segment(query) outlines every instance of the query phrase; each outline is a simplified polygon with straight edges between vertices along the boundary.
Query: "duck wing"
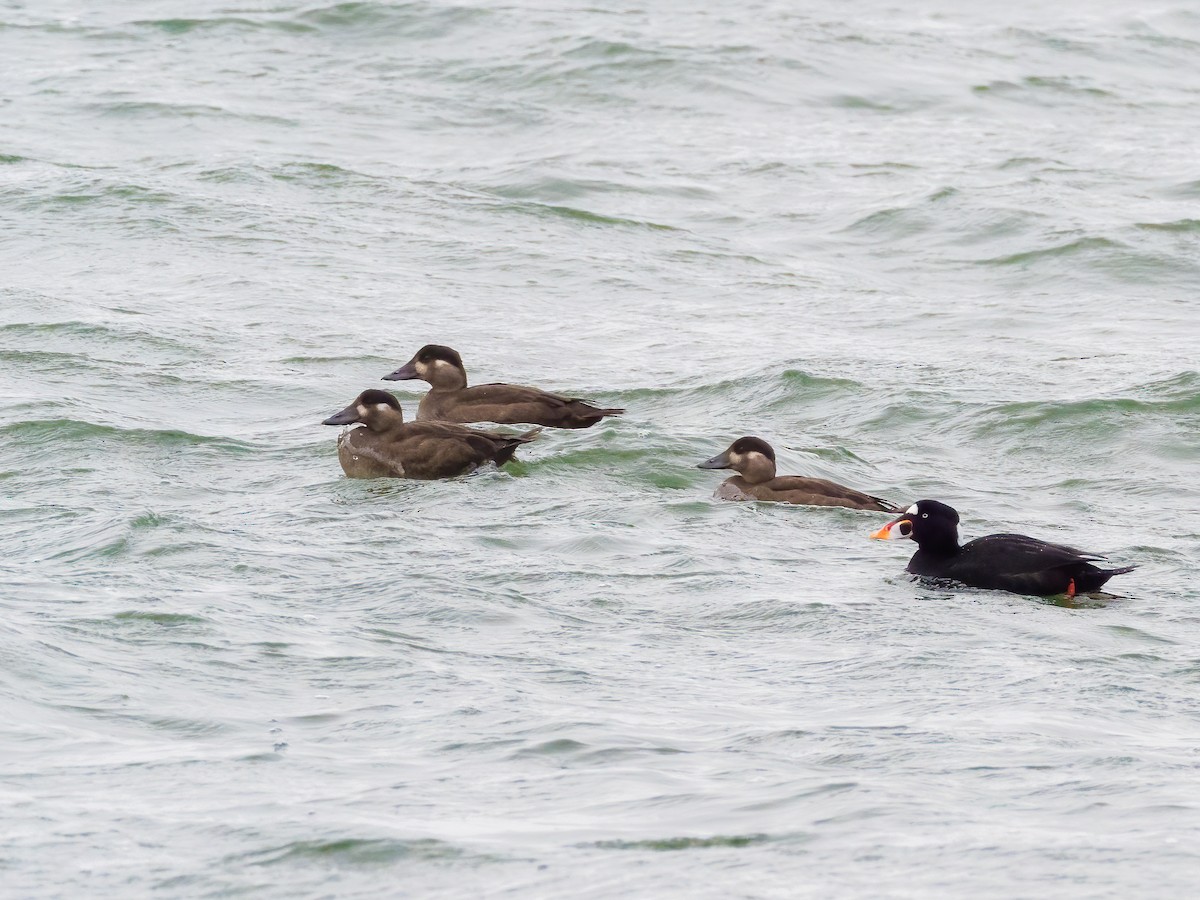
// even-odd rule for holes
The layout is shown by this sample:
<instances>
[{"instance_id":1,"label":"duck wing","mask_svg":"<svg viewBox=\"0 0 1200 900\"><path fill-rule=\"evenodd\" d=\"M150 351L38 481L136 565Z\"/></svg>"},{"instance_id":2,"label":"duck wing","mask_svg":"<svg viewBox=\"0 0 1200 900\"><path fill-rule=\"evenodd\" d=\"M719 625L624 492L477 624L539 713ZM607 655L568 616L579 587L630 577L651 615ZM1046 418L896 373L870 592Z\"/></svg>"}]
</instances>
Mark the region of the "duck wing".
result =
<instances>
[{"instance_id":1,"label":"duck wing","mask_svg":"<svg viewBox=\"0 0 1200 900\"><path fill-rule=\"evenodd\" d=\"M987 565L996 571L1011 574L1025 574L1106 559L1102 555L1090 553L1071 547L1047 542L1019 534L994 534L970 541L961 548L959 558L965 562L969 560L974 565Z\"/></svg>"},{"instance_id":2,"label":"duck wing","mask_svg":"<svg viewBox=\"0 0 1200 900\"><path fill-rule=\"evenodd\" d=\"M773 499L797 504L847 507L848 508L889 512L900 512L899 508L888 501L824 479L799 476L780 476L762 485L764 495L758 499Z\"/></svg>"},{"instance_id":3,"label":"duck wing","mask_svg":"<svg viewBox=\"0 0 1200 900\"><path fill-rule=\"evenodd\" d=\"M437 408L445 419L457 422L495 422L503 424L525 423L564 428L588 428L606 416L622 414L625 410L614 408L598 408L582 400L551 393L536 388L498 383L472 386L451 393L439 392Z\"/></svg>"},{"instance_id":4,"label":"duck wing","mask_svg":"<svg viewBox=\"0 0 1200 900\"><path fill-rule=\"evenodd\" d=\"M1055 544L1016 534L996 534L977 539L966 544L950 557L928 554L922 549L910 560L908 571L914 574L955 581L975 587L1004 590L1024 594L1047 596L1098 590L1110 577L1132 571L1133 566L1104 570L1092 563L1106 558L1065 545Z\"/></svg>"},{"instance_id":5,"label":"duck wing","mask_svg":"<svg viewBox=\"0 0 1200 900\"><path fill-rule=\"evenodd\" d=\"M488 462L494 462L499 465L509 461L518 446L535 439L537 431L514 436L479 430L448 422L413 422L401 426L396 437L396 453L402 459L406 477L421 479L447 478L467 473Z\"/></svg>"}]
</instances>

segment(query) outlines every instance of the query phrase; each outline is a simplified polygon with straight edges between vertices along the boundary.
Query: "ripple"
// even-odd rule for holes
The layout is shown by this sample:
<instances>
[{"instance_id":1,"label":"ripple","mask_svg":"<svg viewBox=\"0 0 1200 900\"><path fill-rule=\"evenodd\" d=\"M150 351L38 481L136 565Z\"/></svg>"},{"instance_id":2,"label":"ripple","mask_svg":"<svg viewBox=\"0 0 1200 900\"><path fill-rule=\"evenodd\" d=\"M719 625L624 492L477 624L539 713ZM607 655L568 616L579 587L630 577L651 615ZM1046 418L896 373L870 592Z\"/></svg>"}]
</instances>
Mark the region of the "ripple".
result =
<instances>
[{"instance_id":1,"label":"ripple","mask_svg":"<svg viewBox=\"0 0 1200 900\"><path fill-rule=\"evenodd\" d=\"M72 320L55 322L32 322L14 323L0 327L0 334L10 339L25 339L38 344L36 352L55 352L42 349L47 344L53 344L76 338L84 338L93 347L97 344L110 346L128 352L130 343L136 343L140 349L175 353L191 359L198 353L192 343L137 329L124 329L91 322ZM22 352L5 349L6 359L20 359L15 354ZM87 354L81 354L83 361L87 360Z\"/></svg>"},{"instance_id":2,"label":"ripple","mask_svg":"<svg viewBox=\"0 0 1200 900\"><path fill-rule=\"evenodd\" d=\"M401 860L429 860L484 861L487 857L471 854L456 846L435 839L420 839L405 841L386 839L345 838L341 839L299 841L273 848L254 851L229 858L226 862L258 866L305 863L353 868L390 865Z\"/></svg>"},{"instance_id":3,"label":"ripple","mask_svg":"<svg viewBox=\"0 0 1200 900\"><path fill-rule=\"evenodd\" d=\"M180 613L171 613L152 611L126 611L111 615L111 620L115 622L143 622L171 628L187 625L207 625L211 624L206 618L190 614Z\"/></svg>"},{"instance_id":4,"label":"ripple","mask_svg":"<svg viewBox=\"0 0 1200 900\"><path fill-rule=\"evenodd\" d=\"M283 19L258 19L234 16L214 16L203 18L176 18L145 20L135 20L130 23L131 27L160 31L172 35L186 35L196 32L229 32L233 33L257 31L261 30L303 34L315 31L315 27L299 22Z\"/></svg>"},{"instance_id":5,"label":"ripple","mask_svg":"<svg viewBox=\"0 0 1200 900\"><path fill-rule=\"evenodd\" d=\"M235 120L248 123L267 124L293 127L299 125L297 121L269 113L256 113L240 111L223 106L197 103L175 103L160 101L109 100L92 102L88 108L102 116L123 119L143 119L156 122L166 119L196 120L203 119ZM66 195L59 198L63 202L70 202L76 198Z\"/></svg>"},{"instance_id":6,"label":"ripple","mask_svg":"<svg viewBox=\"0 0 1200 900\"><path fill-rule=\"evenodd\" d=\"M488 20L491 16L490 10L465 6L443 6L420 2L397 5L373 2L347 2L306 10L295 17L295 21L327 33L351 34L378 39L415 38L430 39L448 36L465 25Z\"/></svg>"},{"instance_id":7,"label":"ripple","mask_svg":"<svg viewBox=\"0 0 1200 900\"><path fill-rule=\"evenodd\" d=\"M1090 84L1088 79L1063 77L1028 76L1016 82L1002 80L974 86L972 90L978 95L993 96L1044 106L1057 100L1111 100L1117 98L1114 93Z\"/></svg>"},{"instance_id":8,"label":"ripple","mask_svg":"<svg viewBox=\"0 0 1200 900\"><path fill-rule=\"evenodd\" d=\"M982 265L1005 266L1029 266L1047 260L1054 260L1079 256L1104 256L1113 251L1125 251L1129 249L1124 245L1106 238L1091 237L1079 239L1052 247L1033 250L977 261Z\"/></svg>"},{"instance_id":9,"label":"ripple","mask_svg":"<svg viewBox=\"0 0 1200 900\"><path fill-rule=\"evenodd\" d=\"M706 837L679 837L631 840L614 840L598 841L585 845L607 850L647 850L659 852L667 852L698 849L725 848L741 848L781 839L764 833L755 833L742 835L718 835Z\"/></svg>"},{"instance_id":10,"label":"ripple","mask_svg":"<svg viewBox=\"0 0 1200 900\"><path fill-rule=\"evenodd\" d=\"M1182 219L1174 221L1158 223L1136 223L1135 227L1143 230L1186 234L1200 231L1200 219Z\"/></svg>"},{"instance_id":11,"label":"ripple","mask_svg":"<svg viewBox=\"0 0 1200 900\"><path fill-rule=\"evenodd\" d=\"M52 419L17 422L0 427L0 435L6 438L16 447L41 447L52 441L60 444L101 445L111 441L130 447L155 447L168 448L191 447L208 447L236 454L255 452L256 448L253 444L223 437L201 435L175 429L126 428L73 419Z\"/></svg>"}]
</instances>

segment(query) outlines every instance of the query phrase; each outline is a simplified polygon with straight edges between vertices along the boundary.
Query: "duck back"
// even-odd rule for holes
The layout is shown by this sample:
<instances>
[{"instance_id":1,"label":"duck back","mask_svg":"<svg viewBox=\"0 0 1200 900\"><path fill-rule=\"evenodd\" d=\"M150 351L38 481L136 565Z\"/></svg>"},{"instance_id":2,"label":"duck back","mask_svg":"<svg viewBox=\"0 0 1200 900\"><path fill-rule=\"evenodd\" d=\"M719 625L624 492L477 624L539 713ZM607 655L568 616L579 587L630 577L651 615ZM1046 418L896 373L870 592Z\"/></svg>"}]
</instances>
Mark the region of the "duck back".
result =
<instances>
[{"instance_id":1,"label":"duck back","mask_svg":"<svg viewBox=\"0 0 1200 900\"><path fill-rule=\"evenodd\" d=\"M387 432L379 433L360 428L346 432L338 440L339 459L346 476L360 478L395 477L424 480L454 477L468 473L487 463L502 465L512 460L516 447L535 439L537 430L514 436L472 429L446 422L418 422L404 424Z\"/></svg>"},{"instance_id":2,"label":"duck back","mask_svg":"<svg viewBox=\"0 0 1200 900\"><path fill-rule=\"evenodd\" d=\"M616 408L597 408L580 399L564 397L534 388L497 383L480 385L450 390L429 391L420 402L417 416L418 420L436 420L459 423L474 422L495 422L501 424L534 424L549 427L574 429L591 427L607 416L620 415L625 410Z\"/></svg>"},{"instance_id":3,"label":"duck back","mask_svg":"<svg viewBox=\"0 0 1200 900\"><path fill-rule=\"evenodd\" d=\"M899 508L887 501L855 490L825 479L796 476L780 476L762 483L749 483L739 475L727 480L722 486L730 485L729 494L735 490L745 495L747 499L815 506L835 506L854 509L889 512L898 512Z\"/></svg>"}]
</instances>

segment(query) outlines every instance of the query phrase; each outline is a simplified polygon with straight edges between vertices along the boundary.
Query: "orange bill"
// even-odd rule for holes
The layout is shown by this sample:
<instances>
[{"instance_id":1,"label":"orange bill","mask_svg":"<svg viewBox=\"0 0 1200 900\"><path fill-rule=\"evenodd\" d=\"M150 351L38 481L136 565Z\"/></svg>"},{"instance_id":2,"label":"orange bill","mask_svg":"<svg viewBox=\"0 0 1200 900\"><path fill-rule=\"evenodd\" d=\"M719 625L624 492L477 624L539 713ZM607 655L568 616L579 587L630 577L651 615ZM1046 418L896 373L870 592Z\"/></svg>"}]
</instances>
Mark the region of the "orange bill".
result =
<instances>
[{"instance_id":1,"label":"orange bill","mask_svg":"<svg viewBox=\"0 0 1200 900\"><path fill-rule=\"evenodd\" d=\"M911 518L906 514L885 525L870 535L870 539L887 540L900 539L909 535L902 533L898 526L902 523L908 523L910 526L909 533L911 533Z\"/></svg>"}]
</instances>

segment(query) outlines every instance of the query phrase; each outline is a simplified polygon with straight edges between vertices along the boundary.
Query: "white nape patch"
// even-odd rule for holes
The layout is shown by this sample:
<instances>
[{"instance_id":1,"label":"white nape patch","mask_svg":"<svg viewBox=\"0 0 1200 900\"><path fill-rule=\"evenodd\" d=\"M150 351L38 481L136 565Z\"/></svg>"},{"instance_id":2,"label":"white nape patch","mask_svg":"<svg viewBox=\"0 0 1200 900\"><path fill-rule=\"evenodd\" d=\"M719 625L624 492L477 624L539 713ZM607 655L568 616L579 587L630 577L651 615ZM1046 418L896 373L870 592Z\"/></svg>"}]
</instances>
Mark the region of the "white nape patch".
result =
<instances>
[{"instance_id":1,"label":"white nape patch","mask_svg":"<svg viewBox=\"0 0 1200 900\"><path fill-rule=\"evenodd\" d=\"M904 512L907 515L915 515L919 512L917 504L914 504Z\"/></svg>"}]
</instances>

